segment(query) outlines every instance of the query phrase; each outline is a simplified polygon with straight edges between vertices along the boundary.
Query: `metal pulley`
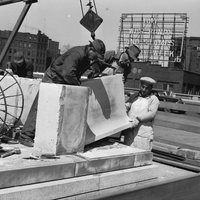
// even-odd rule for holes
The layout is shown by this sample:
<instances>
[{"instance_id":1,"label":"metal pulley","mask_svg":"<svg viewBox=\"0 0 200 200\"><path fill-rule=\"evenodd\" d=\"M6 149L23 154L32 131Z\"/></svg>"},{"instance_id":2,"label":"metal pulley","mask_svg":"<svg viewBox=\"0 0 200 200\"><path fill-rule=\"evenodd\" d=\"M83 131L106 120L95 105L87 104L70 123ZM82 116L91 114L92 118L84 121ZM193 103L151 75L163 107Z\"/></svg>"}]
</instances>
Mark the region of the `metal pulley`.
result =
<instances>
[{"instance_id":1,"label":"metal pulley","mask_svg":"<svg viewBox=\"0 0 200 200\"><path fill-rule=\"evenodd\" d=\"M92 7L92 3L90 0L89 3L86 5L89 6L89 9L85 15L84 16L82 4L82 0L80 0L81 7L82 11L83 18L80 20L80 24L86 28L87 30L91 32L91 36L93 39L94 41L95 37L95 32L96 30L100 25L103 21L103 19L102 18L98 16L96 7L95 2L94 0L93 1L95 8L96 13L92 10L93 6Z\"/></svg>"}]
</instances>

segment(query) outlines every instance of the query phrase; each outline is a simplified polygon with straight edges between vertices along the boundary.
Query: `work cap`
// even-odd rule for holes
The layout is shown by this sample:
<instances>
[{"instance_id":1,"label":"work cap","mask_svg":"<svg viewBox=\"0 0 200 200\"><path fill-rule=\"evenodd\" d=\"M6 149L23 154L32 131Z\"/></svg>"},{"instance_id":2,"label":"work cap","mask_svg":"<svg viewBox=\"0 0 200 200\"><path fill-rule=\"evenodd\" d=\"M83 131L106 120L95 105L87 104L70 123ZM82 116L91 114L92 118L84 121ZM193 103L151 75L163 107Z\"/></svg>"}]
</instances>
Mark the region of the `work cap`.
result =
<instances>
[{"instance_id":1,"label":"work cap","mask_svg":"<svg viewBox=\"0 0 200 200\"><path fill-rule=\"evenodd\" d=\"M23 52L19 51L21 52L16 52L14 55L14 63L22 63L24 61L24 57Z\"/></svg>"},{"instance_id":2,"label":"work cap","mask_svg":"<svg viewBox=\"0 0 200 200\"><path fill-rule=\"evenodd\" d=\"M92 43L90 40L90 45L93 47L97 54L97 57L101 59L105 58L104 57L104 56L106 49L105 44L99 39L95 39Z\"/></svg>"},{"instance_id":3,"label":"work cap","mask_svg":"<svg viewBox=\"0 0 200 200\"><path fill-rule=\"evenodd\" d=\"M129 56L129 58L133 60L137 60L138 61L139 60L138 57L141 51L136 45L131 45L133 46L126 47L126 51Z\"/></svg>"},{"instance_id":4,"label":"work cap","mask_svg":"<svg viewBox=\"0 0 200 200\"><path fill-rule=\"evenodd\" d=\"M157 82L153 79L149 77L141 77L140 80L142 82L152 85L156 83Z\"/></svg>"},{"instance_id":5,"label":"work cap","mask_svg":"<svg viewBox=\"0 0 200 200\"><path fill-rule=\"evenodd\" d=\"M129 58L127 53L123 52L120 57L119 62L121 62L125 63L129 62Z\"/></svg>"}]
</instances>

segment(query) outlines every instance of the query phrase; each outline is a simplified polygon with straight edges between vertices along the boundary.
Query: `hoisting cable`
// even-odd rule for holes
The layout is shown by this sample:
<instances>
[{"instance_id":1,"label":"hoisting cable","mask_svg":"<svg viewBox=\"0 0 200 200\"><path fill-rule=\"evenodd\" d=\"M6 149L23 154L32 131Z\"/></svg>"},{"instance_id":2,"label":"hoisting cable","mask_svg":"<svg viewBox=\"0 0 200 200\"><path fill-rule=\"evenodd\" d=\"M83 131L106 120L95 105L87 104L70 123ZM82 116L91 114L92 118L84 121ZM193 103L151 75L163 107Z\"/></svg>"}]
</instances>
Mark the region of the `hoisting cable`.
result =
<instances>
[{"instance_id":1,"label":"hoisting cable","mask_svg":"<svg viewBox=\"0 0 200 200\"><path fill-rule=\"evenodd\" d=\"M84 16L83 8L82 4L82 0L80 0L81 9L82 13L82 16Z\"/></svg>"},{"instance_id":2,"label":"hoisting cable","mask_svg":"<svg viewBox=\"0 0 200 200\"><path fill-rule=\"evenodd\" d=\"M95 1L96 0L93 0L93 2L95 9L97 15L98 15L96 6Z\"/></svg>"}]
</instances>

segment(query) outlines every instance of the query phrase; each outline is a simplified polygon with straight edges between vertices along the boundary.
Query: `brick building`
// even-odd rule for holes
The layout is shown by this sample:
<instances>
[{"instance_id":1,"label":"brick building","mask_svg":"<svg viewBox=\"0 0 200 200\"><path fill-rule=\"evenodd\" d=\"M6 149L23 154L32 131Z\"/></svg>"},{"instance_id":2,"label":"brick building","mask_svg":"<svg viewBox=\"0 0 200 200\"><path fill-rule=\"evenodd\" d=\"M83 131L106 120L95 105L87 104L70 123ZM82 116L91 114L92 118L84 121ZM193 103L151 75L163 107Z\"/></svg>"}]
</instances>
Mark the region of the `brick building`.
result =
<instances>
[{"instance_id":1,"label":"brick building","mask_svg":"<svg viewBox=\"0 0 200 200\"><path fill-rule=\"evenodd\" d=\"M18 32L15 37L3 61L2 68L6 68L8 62L12 60L13 56L16 51L22 51L27 59L32 60L34 64L34 72L44 72L48 66L48 60L52 60L56 58L59 53L59 42L53 41L40 31L39 30L37 34L35 34ZM4 31L0 31L0 51L1 53L3 49L7 40L8 40L9 36L11 33L11 31L6 30Z\"/></svg>"},{"instance_id":2,"label":"brick building","mask_svg":"<svg viewBox=\"0 0 200 200\"><path fill-rule=\"evenodd\" d=\"M127 87L139 88L139 81L140 77L145 76L149 76L157 80L157 84L154 86L157 88L175 92L178 93L193 94L200 95L200 37L186 37L186 47L183 51L181 62L169 62L168 67L161 67L161 65L154 65L149 62L136 62L132 63L132 72L129 74L127 82L125 85ZM178 47L175 51L181 51ZM180 41L175 41L178 42Z\"/></svg>"}]
</instances>

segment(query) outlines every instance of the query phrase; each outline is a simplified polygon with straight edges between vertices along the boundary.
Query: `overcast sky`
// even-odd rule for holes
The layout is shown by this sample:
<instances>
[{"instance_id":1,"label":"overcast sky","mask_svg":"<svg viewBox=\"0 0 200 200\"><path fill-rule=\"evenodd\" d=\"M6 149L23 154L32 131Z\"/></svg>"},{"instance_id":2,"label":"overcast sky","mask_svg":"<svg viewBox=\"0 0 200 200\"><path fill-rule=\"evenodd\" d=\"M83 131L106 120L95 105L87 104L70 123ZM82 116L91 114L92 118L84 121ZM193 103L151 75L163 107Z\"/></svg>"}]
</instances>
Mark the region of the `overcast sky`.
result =
<instances>
[{"instance_id":1,"label":"overcast sky","mask_svg":"<svg viewBox=\"0 0 200 200\"><path fill-rule=\"evenodd\" d=\"M186 13L189 18L188 31L187 36L195 36L200 37L200 0L128 0L95 0L98 14L103 20L103 22L96 31L96 38L102 39L105 42L107 50L116 50L118 46L120 19L122 13ZM89 30L88 31L79 23L82 17L80 2L80 0L38 0L38 3L33 3L19 31L22 32L29 32L35 34L37 33L38 29L47 35L51 39L60 43L61 50L63 46L69 44L70 46L83 45L88 44L91 39ZM7 5L5 5L0 7L0 30L12 30L25 4L24 1ZM88 0L82 0L84 15L88 10L88 6L85 5L90 1Z\"/></svg>"}]
</instances>

